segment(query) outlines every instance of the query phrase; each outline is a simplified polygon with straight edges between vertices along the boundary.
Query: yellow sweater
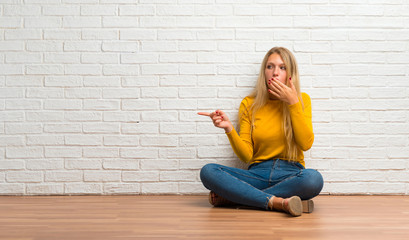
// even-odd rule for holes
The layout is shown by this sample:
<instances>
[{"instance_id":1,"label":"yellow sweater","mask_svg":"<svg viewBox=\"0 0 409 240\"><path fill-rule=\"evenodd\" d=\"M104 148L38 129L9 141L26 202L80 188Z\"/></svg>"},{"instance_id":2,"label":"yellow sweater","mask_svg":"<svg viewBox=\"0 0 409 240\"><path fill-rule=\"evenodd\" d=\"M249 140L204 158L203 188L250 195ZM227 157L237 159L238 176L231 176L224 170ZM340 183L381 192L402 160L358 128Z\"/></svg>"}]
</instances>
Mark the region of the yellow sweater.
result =
<instances>
[{"instance_id":1,"label":"yellow sweater","mask_svg":"<svg viewBox=\"0 0 409 240\"><path fill-rule=\"evenodd\" d=\"M287 156L287 151L285 135L282 126L282 109L281 100L271 100L256 113L253 132L251 132L251 126L252 114L249 108L255 99L247 97L242 100L239 111L239 116L242 116L240 120L240 136L234 128L230 133L226 133L234 151L239 158L246 163L255 163L274 158L279 158L285 160L290 160ZM305 166L303 151L310 149L314 141L314 137L312 125L311 102L310 98L306 93L302 93L302 97L304 105L304 111L300 102L289 106L293 130L295 139L298 149L298 158L292 160L298 162Z\"/></svg>"}]
</instances>

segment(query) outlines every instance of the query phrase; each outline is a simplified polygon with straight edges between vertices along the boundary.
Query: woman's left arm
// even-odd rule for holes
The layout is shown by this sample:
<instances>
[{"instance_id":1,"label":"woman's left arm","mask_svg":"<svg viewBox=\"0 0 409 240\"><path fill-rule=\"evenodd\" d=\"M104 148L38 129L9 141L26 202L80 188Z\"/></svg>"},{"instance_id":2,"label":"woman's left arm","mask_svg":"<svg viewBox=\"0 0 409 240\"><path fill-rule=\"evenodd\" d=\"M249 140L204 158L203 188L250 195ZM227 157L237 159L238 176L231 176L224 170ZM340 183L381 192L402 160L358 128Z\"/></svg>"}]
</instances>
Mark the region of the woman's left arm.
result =
<instances>
[{"instance_id":1,"label":"woman's left arm","mask_svg":"<svg viewBox=\"0 0 409 240\"><path fill-rule=\"evenodd\" d=\"M311 100L307 93L302 93L302 98L304 105L304 110L300 101L294 104L288 106L290 111L292 125L295 141L301 150L306 151L310 149L312 145L314 140L314 136L312 122Z\"/></svg>"}]
</instances>

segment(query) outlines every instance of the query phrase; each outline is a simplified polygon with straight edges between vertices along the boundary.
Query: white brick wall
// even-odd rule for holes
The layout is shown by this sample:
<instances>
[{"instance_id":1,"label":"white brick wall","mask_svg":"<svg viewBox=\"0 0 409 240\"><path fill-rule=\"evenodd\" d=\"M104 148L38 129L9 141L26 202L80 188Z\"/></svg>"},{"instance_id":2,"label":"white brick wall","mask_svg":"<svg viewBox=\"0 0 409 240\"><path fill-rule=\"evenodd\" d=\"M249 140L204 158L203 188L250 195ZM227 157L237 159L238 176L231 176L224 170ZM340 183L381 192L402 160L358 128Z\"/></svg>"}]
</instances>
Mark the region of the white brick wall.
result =
<instances>
[{"instance_id":1,"label":"white brick wall","mask_svg":"<svg viewBox=\"0 0 409 240\"><path fill-rule=\"evenodd\" d=\"M222 109L229 113L231 119L236 119L239 103L253 88L261 60L267 50L274 46L284 46L293 51L298 60L302 79L302 89L312 97L315 144L306 154L307 167L320 169L325 179L324 194L409 194L409 2L405 0L370 0L362 2L349 0L239 0L132 0L65 0L61 1L39 0L5 0L0 3L0 195L95 194L200 194L207 192L199 180L199 170L204 164L214 162L243 167L233 153L223 130L214 128L208 119L196 115L196 111Z\"/></svg>"}]
</instances>

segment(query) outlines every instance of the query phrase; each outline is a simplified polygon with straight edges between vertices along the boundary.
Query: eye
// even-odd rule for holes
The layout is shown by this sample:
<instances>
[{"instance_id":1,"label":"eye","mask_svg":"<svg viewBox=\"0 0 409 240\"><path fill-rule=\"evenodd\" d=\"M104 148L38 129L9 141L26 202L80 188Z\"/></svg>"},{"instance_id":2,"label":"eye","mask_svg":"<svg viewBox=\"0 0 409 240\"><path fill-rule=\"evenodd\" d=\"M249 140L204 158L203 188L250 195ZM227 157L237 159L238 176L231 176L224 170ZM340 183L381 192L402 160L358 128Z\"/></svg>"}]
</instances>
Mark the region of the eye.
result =
<instances>
[{"instance_id":1,"label":"eye","mask_svg":"<svg viewBox=\"0 0 409 240\"><path fill-rule=\"evenodd\" d=\"M282 70L286 70L286 67L285 66L281 66L280 69Z\"/></svg>"},{"instance_id":2,"label":"eye","mask_svg":"<svg viewBox=\"0 0 409 240\"><path fill-rule=\"evenodd\" d=\"M270 64L269 66L268 64L267 69L272 69L273 68Z\"/></svg>"}]
</instances>

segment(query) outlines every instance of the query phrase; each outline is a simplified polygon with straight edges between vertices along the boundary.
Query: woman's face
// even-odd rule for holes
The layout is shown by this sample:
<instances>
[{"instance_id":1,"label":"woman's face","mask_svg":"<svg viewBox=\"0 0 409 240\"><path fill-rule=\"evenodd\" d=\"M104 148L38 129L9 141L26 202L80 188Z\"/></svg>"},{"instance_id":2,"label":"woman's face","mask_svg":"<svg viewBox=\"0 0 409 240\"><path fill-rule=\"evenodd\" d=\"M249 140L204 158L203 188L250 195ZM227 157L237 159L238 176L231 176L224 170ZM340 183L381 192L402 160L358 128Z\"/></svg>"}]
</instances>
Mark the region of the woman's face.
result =
<instances>
[{"instance_id":1,"label":"woman's face","mask_svg":"<svg viewBox=\"0 0 409 240\"><path fill-rule=\"evenodd\" d=\"M286 67L280 55L276 53L273 53L273 54L269 56L266 66L265 71L266 84L273 78L285 84L286 84L287 75L286 68Z\"/></svg>"}]
</instances>

